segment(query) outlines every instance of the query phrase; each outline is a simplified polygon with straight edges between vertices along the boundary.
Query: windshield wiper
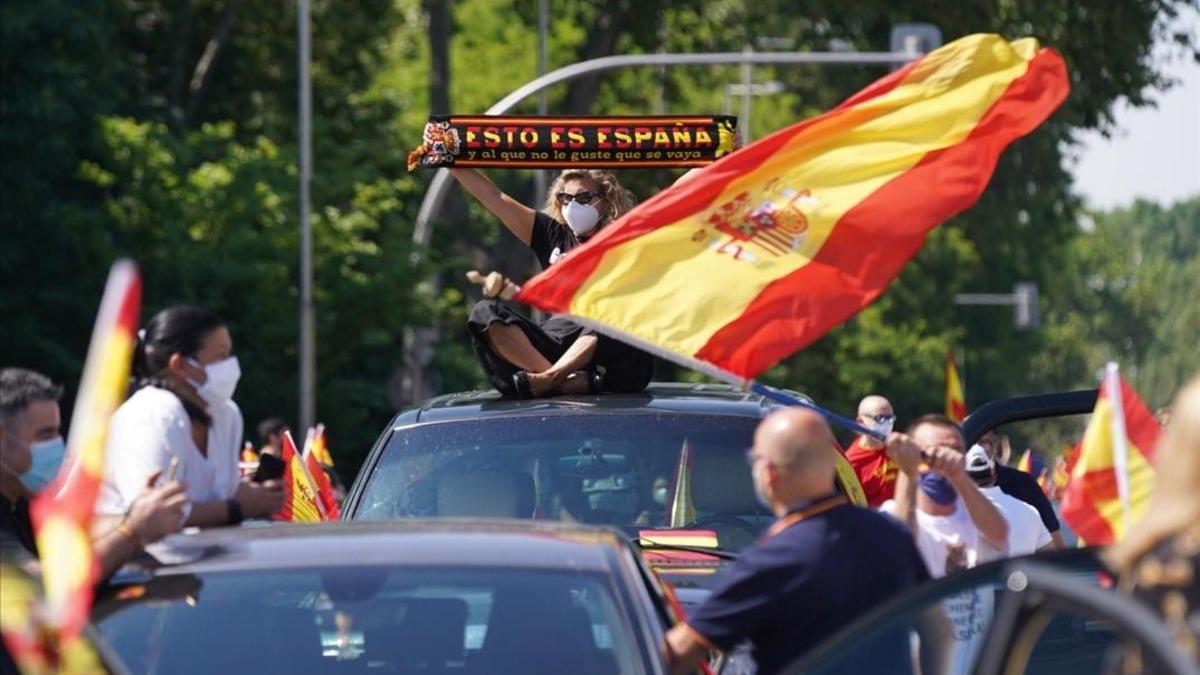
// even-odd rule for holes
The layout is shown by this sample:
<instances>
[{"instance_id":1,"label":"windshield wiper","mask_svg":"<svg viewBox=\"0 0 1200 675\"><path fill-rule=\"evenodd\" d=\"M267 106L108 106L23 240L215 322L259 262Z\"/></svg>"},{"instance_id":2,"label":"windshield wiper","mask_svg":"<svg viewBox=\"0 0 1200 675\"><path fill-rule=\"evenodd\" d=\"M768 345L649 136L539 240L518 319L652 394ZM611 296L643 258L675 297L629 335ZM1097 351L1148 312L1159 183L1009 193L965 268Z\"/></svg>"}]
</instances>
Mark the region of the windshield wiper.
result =
<instances>
[{"instance_id":1,"label":"windshield wiper","mask_svg":"<svg viewBox=\"0 0 1200 675\"><path fill-rule=\"evenodd\" d=\"M738 553L718 548L706 548L708 547L656 543L639 537L636 541L638 546L644 550L656 550L690 552L708 555L724 560L734 560L740 557Z\"/></svg>"}]
</instances>

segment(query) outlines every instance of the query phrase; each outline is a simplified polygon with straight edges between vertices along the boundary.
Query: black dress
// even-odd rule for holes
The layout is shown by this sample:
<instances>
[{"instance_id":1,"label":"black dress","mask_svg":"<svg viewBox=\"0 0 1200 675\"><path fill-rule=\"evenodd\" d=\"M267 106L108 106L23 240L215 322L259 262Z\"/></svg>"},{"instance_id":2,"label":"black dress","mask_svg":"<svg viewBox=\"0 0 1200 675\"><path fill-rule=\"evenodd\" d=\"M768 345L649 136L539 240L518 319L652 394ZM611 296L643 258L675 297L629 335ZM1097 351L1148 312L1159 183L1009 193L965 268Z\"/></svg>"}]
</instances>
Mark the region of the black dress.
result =
<instances>
[{"instance_id":1,"label":"black dress","mask_svg":"<svg viewBox=\"0 0 1200 675\"><path fill-rule=\"evenodd\" d=\"M496 322L519 326L535 348L552 363L556 362L579 337L595 333L563 317L552 316L538 324L518 311L513 304L497 299L485 299L475 304L468 321L468 327L476 354L492 385L506 397L519 397L513 382L513 375L520 370L495 353L484 335L489 325ZM653 359L649 354L604 335L598 335L597 349L589 368L599 375L600 391L629 393L643 391L653 375ZM530 246L544 269L555 263L561 255L581 243L578 237L568 228L541 212L535 212Z\"/></svg>"}]
</instances>

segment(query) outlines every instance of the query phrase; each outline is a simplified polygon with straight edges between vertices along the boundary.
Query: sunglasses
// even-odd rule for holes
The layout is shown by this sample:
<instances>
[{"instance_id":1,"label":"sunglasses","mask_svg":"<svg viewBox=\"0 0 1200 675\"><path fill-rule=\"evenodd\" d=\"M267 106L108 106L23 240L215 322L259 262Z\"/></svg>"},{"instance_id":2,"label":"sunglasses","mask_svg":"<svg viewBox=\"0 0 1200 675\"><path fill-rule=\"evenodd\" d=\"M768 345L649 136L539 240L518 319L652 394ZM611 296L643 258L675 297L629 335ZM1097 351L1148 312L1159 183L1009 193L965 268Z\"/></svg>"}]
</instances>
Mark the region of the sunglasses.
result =
<instances>
[{"instance_id":1,"label":"sunglasses","mask_svg":"<svg viewBox=\"0 0 1200 675\"><path fill-rule=\"evenodd\" d=\"M574 194L563 192L556 193L556 199L560 205L564 205L572 201L585 205L591 203L592 201L602 199L605 194L601 192L582 191Z\"/></svg>"}]
</instances>

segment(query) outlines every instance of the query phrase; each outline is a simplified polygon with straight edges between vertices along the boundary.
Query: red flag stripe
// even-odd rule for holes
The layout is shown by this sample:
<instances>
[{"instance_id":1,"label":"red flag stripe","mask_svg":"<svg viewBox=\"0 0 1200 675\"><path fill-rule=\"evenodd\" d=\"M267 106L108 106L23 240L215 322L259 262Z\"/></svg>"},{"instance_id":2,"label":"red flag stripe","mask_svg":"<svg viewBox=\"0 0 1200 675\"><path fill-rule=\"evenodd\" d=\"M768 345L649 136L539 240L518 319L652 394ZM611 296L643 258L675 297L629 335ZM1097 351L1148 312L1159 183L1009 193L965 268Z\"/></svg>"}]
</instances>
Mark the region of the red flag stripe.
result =
<instances>
[{"instance_id":1,"label":"red flag stripe","mask_svg":"<svg viewBox=\"0 0 1200 675\"><path fill-rule=\"evenodd\" d=\"M715 333L695 357L706 361L725 363L732 373L748 378L817 339L825 330L841 323L875 300L923 244L926 233L940 222L974 204L988 183L1000 153L1015 139L1035 129L1067 95L1065 65L1058 53L1043 48L1029 64L1028 72L1012 82L1005 93L985 115L964 142L933 153L856 205L839 220L828 239L811 262L789 275L771 282L738 318ZM895 224L891 241L864 248L864 233L875 223L888 220ZM929 185L937 185L941 194L955 197L938 200L933 211L927 193ZM796 288L811 289L801 297L794 292ZM1047 90L1060 92L1058 96L1043 97ZM802 343L796 338L805 335L815 336ZM852 288L847 279L860 279Z\"/></svg>"},{"instance_id":2,"label":"red flag stripe","mask_svg":"<svg viewBox=\"0 0 1200 675\"><path fill-rule=\"evenodd\" d=\"M1097 498L1088 492L1093 485L1099 489L1111 490L1113 496L1106 499L1115 499L1116 489L1112 471L1090 473L1083 479L1087 485L1081 488L1072 486L1064 492L1061 508L1062 517L1068 521L1073 531L1086 542L1093 545L1113 542L1115 536L1110 523L1097 509ZM1094 476L1099 473L1106 473L1112 478L1108 481L1097 481Z\"/></svg>"},{"instance_id":3,"label":"red flag stripe","mask_svg":"<svg viewBox=\"0 0 1200 675\"><path fill-rule=\"evenodd\" d=\"M1125 424L1127 436L1149 462L1152 464L1161 429L1151 412L1129 383L1122 376L1120 380L1122 393L1122 406L1125 413Z\"/></svg>"},{"instance_id":4,"label":"red flag stripe","mask_svg":"<svg viewBox=\"0 0 1200 675\"><path fill-rule=\"evenodd\" d=\"M849 108L887 93L895 88L921 61L917 60L875 82L831 110L805 121L782 129L713 163L689 181L688 185L695 190L662 190L617 221L607 226L584 247L578 247L565 254L555 267L556 277L554 284L539 283L535 280L525 285L517 300L524 301L523 295L535 287L539 288L538 304L544 311L569 314L571 301L579 289L596 270L607 251L655 230L663 223L675 222L708 208L730 183L745 174L756 170L792 138L818 124L833 123L839 126L852 126L861 122ZM696 201L695 194L709 195L706 201ZM655 214L652 219L640 215L651 212Z\"/></svg>"}]
</instances>

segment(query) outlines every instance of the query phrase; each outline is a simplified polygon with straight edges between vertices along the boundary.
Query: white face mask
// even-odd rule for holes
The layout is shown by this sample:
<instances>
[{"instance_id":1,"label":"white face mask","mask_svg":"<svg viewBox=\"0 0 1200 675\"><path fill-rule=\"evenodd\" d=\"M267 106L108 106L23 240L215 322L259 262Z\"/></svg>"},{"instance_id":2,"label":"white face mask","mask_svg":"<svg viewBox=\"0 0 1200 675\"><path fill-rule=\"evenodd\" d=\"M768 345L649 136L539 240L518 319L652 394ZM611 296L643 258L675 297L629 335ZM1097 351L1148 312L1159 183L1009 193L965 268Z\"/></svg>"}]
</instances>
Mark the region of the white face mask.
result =
<instances>
[{"instance_id":1,"label":"white face mask","mask_svg":"<svg viewBox=\"0 0 1200 675\"><path fill-rule=\"evenodd\" d=\"M206 381L201 384L193 383L199 396L211 405L222 403L231 400L241 375L240 365L236 356L231 356L222 360L202 366L196 361L189 359L191 363L197 367L202 367L206 375Z\"/></svg>"},{"instance_id":2,"label":"white face mask","mask_svg":"<svg viewBox=\"0 0 1200 675\"><path fill-rule=\"evenodd\" d=\"M886 437L891 433L894 427L895 418L893 418L881 421L872 420L870 426L872 430Z\"/></svg>"},{"instance_id":3,"label":"white face mask","mask_svg":"<svg viewBox=\"0 0 1200 675\"><path fill-rule=\"evenodd\" d=\"M583 236L593 231L600 219L600 214L593 204L580 204L575 201L571 201L561 210L569 228L578 236Z\"/></svg>"}]
</instances>

